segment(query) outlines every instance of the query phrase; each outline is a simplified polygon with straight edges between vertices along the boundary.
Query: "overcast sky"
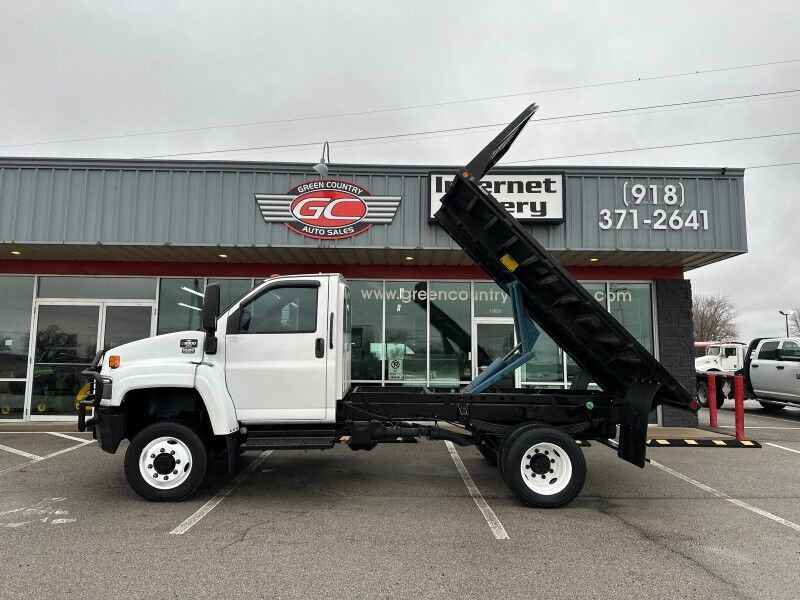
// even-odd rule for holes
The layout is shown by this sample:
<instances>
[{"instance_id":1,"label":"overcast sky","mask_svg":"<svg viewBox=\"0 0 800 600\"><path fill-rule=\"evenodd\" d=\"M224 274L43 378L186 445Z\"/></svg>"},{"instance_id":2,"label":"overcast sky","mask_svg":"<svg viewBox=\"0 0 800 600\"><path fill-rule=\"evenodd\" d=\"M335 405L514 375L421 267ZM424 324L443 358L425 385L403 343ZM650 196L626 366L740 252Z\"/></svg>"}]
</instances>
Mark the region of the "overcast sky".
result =
<instances>
[{"instance_id":1,"label":"overcast sky","mask_svg":"<svg viewBox=\"0 0 800 600\"><path fill-rule=\"evenodd\" d=\"M189 1L92 2L4 0L0 3L0 156L141 157L187 153L183 158L317 162L320 146L190 155L202 151L346 139L505 122L532 100L541 105L538 118L620 108L800 89L800 62L562 91L546 90L799 58L800 5L796 2L669 1L653 2L478 1L217 2ZM728 294L739 308L742 339L782 333L784 320L776 311L800 306L798 255L800 165L749 170L745 177L749 254L687 273L696 293ZM627 148L800 131L800 93L792 93L751 101L530 126L506 157L507 161ZM740 167L800 161L800 135L775 138L557 160L565 165L719 166ZM485 144L494 129L360 144L332 143L332 162L460 164ZM417 109L220 128L214 126L361 112L525 92L529 95ZM62 140L177 130L193 131L76 142Z\"/></svg>"}]
</instances>

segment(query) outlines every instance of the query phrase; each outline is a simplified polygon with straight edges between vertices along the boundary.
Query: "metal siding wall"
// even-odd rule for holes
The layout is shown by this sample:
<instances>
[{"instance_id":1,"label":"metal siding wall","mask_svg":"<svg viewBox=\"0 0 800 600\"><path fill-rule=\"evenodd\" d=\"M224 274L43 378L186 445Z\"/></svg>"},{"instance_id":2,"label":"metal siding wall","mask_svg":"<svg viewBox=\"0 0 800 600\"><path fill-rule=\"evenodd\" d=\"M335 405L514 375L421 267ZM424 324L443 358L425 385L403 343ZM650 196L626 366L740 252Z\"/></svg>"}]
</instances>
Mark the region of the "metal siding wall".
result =
<instances>
[{"instance_id":1,"label":"metal siding wall","mask_svg":"<svg viewBox=\"0 0 800 600\"><path fill-rule=\"evenodd\" d=\"M334 178L354 181L378 195L401 195L403 199L392 224L374 225L364 234L334 242L307 238L291 232L283 223L264 223L254 201L254 193L280 193L315 176L305 165L293 165L224 167L150 165L143 161L134 165L109 161L83 161L90 166L62 164L45 160L3 165L0 159L0 241L31 242L172 245L320 247L334 245L340 248L410 248L451 249L456 245L439 227L428 222L429 208L427 167L360 167L330 174ZM565 167L566 173L566 223L529 225L535 237L549 249L582 249L746 251L743 180L741 175L720 175L707 170L654 169L652 176L644 169L588 168ZM624 181L648 185L683 184L688 204L682 210L709 210L709 231L657 230L643 226L642 219L648 217L640 206L639 229L599 230L599 210L626 208L621 200ZM648 209L671 208L660 204Z\"/></svg>"}]
</instances>

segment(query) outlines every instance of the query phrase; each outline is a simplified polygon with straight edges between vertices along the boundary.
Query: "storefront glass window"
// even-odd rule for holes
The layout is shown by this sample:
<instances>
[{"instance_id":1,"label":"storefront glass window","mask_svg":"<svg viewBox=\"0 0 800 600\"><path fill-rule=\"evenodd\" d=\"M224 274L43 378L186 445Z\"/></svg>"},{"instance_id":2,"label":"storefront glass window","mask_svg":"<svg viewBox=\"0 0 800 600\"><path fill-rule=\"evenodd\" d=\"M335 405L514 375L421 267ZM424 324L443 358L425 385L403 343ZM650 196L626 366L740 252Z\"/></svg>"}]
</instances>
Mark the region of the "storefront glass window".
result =
<instances>
[{"instance_id":1,"label":"storefront glass window","mask_svg":"<svg viewBox=\"0 0 800 600\"><path fill-rule=\"evenodd\" d=\"M430 299L430 368L429 377L431 385L471 380L471 323L470 284L466 282L431 282L429 291Z\"/></svg>"},{"instance_id":2,"label":"storefront glass window","mask_svg":"<svg viewBox=\"0 0 800 600\"><path fill-rule=\"evenodd\" d=\"M25 277L7 276L0 278L0 287L3 297L3 305L0 311L0 379L16 378L25 379L26 375L30 336L32 301L34 277Z\"/></svg>"},{"instance_id":3,"label":"storefront glass window","mask_svg":"<svg viewBox=\"0 0 800 600\"><path fill-rule=\"evenodd\" d=\"M348 282L351 294L351 316L352 320L351 335L352 360L351 365L351 378L355 381L381 381L381 376L383 349L383 281L364 281L352 280Z\"/></svg>"},{"instance_id":4,"label":"storefront glass window","mask_svg":"<svg viewBox=\"0 0 800 600\"><path fill-rule=\"evenodd\" d=\"M474 297L475 317L513 317L510 298L502 289L493 282L475 282L474 287Z\"/></svg>"},{"instance_id":5,"label":"storefront glass window","mask_svg":"<svg viewBox=\"0 0 800 600\"><path fill-rule=\"evenodd\" d=\"M24 380L20 381L0 381L0 419L10 419L8 418L18 419L22 417L26 384Z\"/></svg>"},{"instance_id":6,"label":"storefront glass window","mask_svg":"<svg viewBox=\"0 0 800 600\"><path fill-rule=\"evenodd\" d=\"M198 329L201 323L202 303L202 295L204 287L204 278L192 278L168 279L161 279L159 298L158 334L181 331Z\"/></svg>"},{"instance_id":7,"label":"storefront glass window","mask_svg":"<svg viewBox=\"0 0 800 600\"><path fill-rule=\"evenodd\" d=\"M427 379L427 286L426 282L403 281L385 283L385 343L386 361L385 375L387 383L411 381L424 383Z\"/></svg>"},{"instance_id":8,"label":"storefront glass window","mask_svg":"<svg viewBox=\"0 0 800 600\"><path fill-rule=\"evenodd\" d=\"M39 278L39 284L38 297L43 298L83 298L106 299L156 299L156 279L139 277L87 277L45 276Z\"/></svg>"},{"instance_id":9,"label":"storefront glass window","mask_svg":"<svg viewBox=\"0 0 800 600\"><path fill-rule=\"evenodd\" d=\"M563 354L560 349L550 337L541 331L534 347L534 358L523 366L522 377L523 382L563 382Z\"/></svg>"},{"instance_id":10,"label":"storefront glass window","mask_svg":"<svg viewBox=\"0 0 800 600\"><path fill-rule=\"evenodd\" d=\"M208 283L218 283L220 286L220 301L221 313L224 313L229 308L247 292L252 289L252 279L208 279Z\"/></svg>"},{"instance_id":11,"label":"storefront glass window","mask_svg":"<svg viewBox=\"0 0 800 600\"><path fill-rule=\"evenodd\" d=\"M647 283L609 283L608 299L611 314L624 325L629 332L649 351L653 353L653 332L651 286Z\"/></svg>"}]
</instances>

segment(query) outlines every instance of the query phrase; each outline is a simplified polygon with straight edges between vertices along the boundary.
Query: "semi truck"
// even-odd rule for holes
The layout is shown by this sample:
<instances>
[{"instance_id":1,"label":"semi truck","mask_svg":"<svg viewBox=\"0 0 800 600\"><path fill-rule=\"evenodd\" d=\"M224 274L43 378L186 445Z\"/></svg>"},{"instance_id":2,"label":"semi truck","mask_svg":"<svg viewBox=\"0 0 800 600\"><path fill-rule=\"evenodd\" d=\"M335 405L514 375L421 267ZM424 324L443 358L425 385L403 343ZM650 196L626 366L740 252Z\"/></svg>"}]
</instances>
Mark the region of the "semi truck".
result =
<instances>
[{"instance_id":1,"label":"semi truck","mask_svg":"<svg viewBox=\"0 0 800 600\"><path fill-rule=\"evenodd\" d=\"M324 450L343 445L365 452L381 444L413 443L422 438L476 447L523 503L535 507L564 507L581 492L587 465L578 442L596 440L613 448L622 460L644 468L649 411L662 404L696 412L698 404L674 377L603 307L479 184L483 176L500 160L538 108L533 103L454 176L434 217L441 226L510 298L515 323L516 345L507 355L497 358L467 385L449 388L352 385L351 380L351 305L348 284L340 274L330 273L271 277L220 313L219 287L212 283L204 289L201 330L164 334L100 352L84 373L89 383L79 407L78 430L91 429L103 451L114 453L127 438L123 470L132 489L148 500L180 501L197 491L213 456L225 457L231 474L239 452L255 450ZM573 358L587 376L577 378L569 389L498 389L497 383L531 359L541 329ZM589 390L589 377L601 388Z\"/></svg>"},{"instance_id":2,"label":"semi truck","mask_svg":"<svg viewBox=\"0 0 800 600\"><path fill-rule=\"evenodd\" d=\"M708 376L715 378L716 402L718 408L723 406L726 399L733 399L734 376L739 375L743 377L745 399L756 399L764 410L777 411L789 406L800 406L800 338L796 337L774 338L756 338L746 346L733 343L720 345L719 352L731 354L727 362L711 362L698 358L696 362L697 376L697 396L701 405L706 406L709 400L708 387ZM713 366L705 371L697 367Z\"/></svg>"}]
</instances>

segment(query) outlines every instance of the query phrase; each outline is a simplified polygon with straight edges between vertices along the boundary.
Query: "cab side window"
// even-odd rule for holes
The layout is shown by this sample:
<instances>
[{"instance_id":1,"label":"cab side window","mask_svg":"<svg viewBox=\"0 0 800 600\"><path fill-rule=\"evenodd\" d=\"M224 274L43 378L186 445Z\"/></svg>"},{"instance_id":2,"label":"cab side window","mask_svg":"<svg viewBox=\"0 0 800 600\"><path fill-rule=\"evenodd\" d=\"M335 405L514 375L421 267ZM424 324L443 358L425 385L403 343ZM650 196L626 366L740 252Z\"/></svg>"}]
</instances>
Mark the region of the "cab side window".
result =
<instances>
[{"instance_id":1,"label":"cab side window","mask_svg":"<svg viewBox=\"0 0 800 600\"><path fill-rule=\"evenodd\" d=\"M797 342L791 341L784 341L781 350L782 356L789 357L800 357L800 346Z\"/></svg>"},{"instance_id":2,"label":"cab side window","mask_svg":"<svg viewBox=\"0 0 800 600\"><path fill-rule=\"evenodd\" d=\"M778 347L779 343L778 341L768 341L763 343L759 351L758 356L758 360L775 360L775 351Z\"/></svg>"},{"instance_id":3,"label":"cab side window","mask_svg":"<svg viewBox=\"0 0 800 600\"><path fill-rule=\"evenodd\" d=\"M317 325L317 307L318 287L311 287L288 286L273 288L241 307L239 311L239 325L238 329L240 333L261 334L292 333L312 333L316 331Z\"/></svg>"},{"instance_id":4,"label":"cab side window","mask_svg":"<svg viewBox=\"0 0 800 600\"><path fill-rule=\"evenodd\" d=\"M738 354L736 348L730 348L730 347L724 349L724 356L727 357L734 357Z\"/></svg>"}]
</instances>

